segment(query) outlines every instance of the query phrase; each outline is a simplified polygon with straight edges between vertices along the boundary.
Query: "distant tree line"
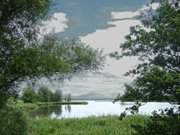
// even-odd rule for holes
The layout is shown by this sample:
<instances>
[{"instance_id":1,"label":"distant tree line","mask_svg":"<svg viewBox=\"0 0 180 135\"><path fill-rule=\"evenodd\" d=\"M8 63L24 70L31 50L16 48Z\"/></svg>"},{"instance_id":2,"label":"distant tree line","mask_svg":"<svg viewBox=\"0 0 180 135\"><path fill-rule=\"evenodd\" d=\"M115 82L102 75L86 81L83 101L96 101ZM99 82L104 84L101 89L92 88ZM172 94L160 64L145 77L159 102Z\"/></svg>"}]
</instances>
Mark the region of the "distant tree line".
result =
<instances>
[{"instance_id":1,"label":"distant tree line","mask_svg":"<svg viewBox=\"0 0 180 135\"><path fill-rule=\"evenodd\" d=\"M46 87L43 86L36 90L31 87L29 87L25 88L21 96L20 95L20 99L24 101L24 103L28 103L43 102L62 102L63 100L67 102L70 102L71 100L71 95L69 94L63 97L62 91L58 90L54 91L51 90Z\"/></svg>"}]
</instances>

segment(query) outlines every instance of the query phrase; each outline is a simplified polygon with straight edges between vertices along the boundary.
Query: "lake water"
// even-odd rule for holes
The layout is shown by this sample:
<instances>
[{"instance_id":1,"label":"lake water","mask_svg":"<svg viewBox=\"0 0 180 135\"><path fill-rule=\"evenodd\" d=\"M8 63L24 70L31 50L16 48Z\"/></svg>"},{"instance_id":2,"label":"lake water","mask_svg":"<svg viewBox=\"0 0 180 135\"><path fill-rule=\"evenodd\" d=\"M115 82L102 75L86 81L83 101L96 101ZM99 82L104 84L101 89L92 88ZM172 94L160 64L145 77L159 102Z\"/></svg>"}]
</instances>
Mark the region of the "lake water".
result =
<instances>
[{"instance_id":1,"label":"lake water","mask_svg":"<svg viewBox=\"0 0 180 135\"><path fill-rule=\"evenodd\" d=\"M86 101L89 103L86 105L68 105L56 106L46 107L42 107L37 110L33 112L32 111L32 116L37 118L43 116L47 117L60 119L61 118L78 118L94 116L102 116L113 115L117 115L119 116L125 109L134 105L134 103L132 102L127 102L121 103L119 102L113 103L110 101ZM160 111L160 109L164 109L173 107L174 105L167 103L149 102L147 103L142 103L142 105L139 109L139 114L147 115L151 115L153 111L161 112Z\"/></svg>"}]
</instances>

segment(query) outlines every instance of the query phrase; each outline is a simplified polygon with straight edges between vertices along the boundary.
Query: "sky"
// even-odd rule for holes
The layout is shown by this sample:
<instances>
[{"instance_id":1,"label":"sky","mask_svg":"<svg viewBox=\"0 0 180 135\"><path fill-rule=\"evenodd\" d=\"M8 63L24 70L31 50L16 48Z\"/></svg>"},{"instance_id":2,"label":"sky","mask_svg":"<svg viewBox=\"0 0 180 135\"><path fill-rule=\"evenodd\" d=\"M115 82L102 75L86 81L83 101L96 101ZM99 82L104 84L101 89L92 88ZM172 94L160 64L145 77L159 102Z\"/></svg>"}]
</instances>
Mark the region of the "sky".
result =
<instances>
[{"instance_id":1,"label":"sky","mask_svg":"<svg viewBox=\"0 0 180 135\"><path fill-rule=\"evenodd\" d=\"M94 0L89 1L87 0L54 0L52 4L48 15L46 19L41 23L43 24L40 29L43 35L53 33L60 38L68 37L72 38L73 36L77 37L84 43L96 49L102 49L105 55L117 50L121 51L118 47L125 41L125 37L130 31L130 27L142 24L138 18L142 11L148 8L145 4L148 0ZM115 98L118 93L123 94L124 90L124 83L131 83L133 78L124 76L125 73L136 66L139 62L136 57L128 57L118 60L108 57L107 56L105 65L103 69L97 73L87 73L87 72L76 75L69 80L65 80L64 84L57 82L50 83L45 79L38 81L39 85L46 85L52 89L61 90L66 94L70 93L74 97L81 98L94 99ZM157 3L151 7L153 8L157 8Z\"/></svg>"}]
</instances>

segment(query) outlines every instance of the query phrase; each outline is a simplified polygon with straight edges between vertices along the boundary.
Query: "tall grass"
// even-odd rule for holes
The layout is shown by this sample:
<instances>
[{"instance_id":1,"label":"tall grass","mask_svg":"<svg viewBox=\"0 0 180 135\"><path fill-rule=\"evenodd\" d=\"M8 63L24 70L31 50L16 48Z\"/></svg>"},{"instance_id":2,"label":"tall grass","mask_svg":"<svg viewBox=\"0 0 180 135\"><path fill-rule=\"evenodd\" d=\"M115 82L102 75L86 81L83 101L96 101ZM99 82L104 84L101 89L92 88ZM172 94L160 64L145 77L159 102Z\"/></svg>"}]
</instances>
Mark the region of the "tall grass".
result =
<instances>
[{"instance_id":1,"label":"tall grass","mask_svg":"<svg viewBox=\"0 0 180 135\"><path fill-rule=\"evenodd\" d=\"M29 134L27 135L131 135L134 131L131 126L133 124L141 123L142 124L149 119L147 117L139 116L127 117L123 120L119 120L118 117L112 116L108 116L106 117L93 117L78 119L63 119L59 120L55 119L52 120L47 118L34 119L30 119L29 122Z\"/></svg>"}]
</instances>

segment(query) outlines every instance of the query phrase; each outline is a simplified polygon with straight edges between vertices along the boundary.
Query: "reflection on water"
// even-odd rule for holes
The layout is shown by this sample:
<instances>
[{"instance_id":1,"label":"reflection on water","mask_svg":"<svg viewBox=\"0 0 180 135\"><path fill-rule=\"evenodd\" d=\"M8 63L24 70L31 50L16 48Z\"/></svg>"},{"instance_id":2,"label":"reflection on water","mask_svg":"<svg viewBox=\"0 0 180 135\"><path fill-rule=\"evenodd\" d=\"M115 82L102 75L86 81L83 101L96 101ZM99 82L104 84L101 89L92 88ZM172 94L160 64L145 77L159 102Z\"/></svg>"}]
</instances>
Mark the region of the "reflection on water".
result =
<instances>
[{"instance_id":1,"label":"reflection on water","mask_svg":"<svg viewBox=\"0 0 180 135\"><path fill-rule=\"evenodd\" d=\"M113 115L118 115L124 111L127 107L130 107L135 104L132 102L126 102L122 103L118 102L114 104L110 101L86 101L89 103L86 105L62 105L50 106L42 107L38 109L33 111L31 114L32 117L41 117L60 118L77 118L93 116ZM164 109L173 107L174 105L167 103L149 102L147 103L142 103L142 105L139 110L139 114L150 115L151 115L153 111L161 112L160 111L160 109L164 110Z\"/></svg>"},{"instance_id":2,"label":"reflection on water","mask_svg":"<svg viewBox=\"0 0 180 135\"><path fill-rule=\"evenodd\" d=\"M52 112L53 113L56 115L61 115L62 113L62 106L60 105L56 105L54 106L44 106L37 109L31 112L31 116L34 117L47 117L51 116Z\"/></svg>"},{"instance_id":3,"label":"reflection on water","mask_svg":"<svg viewBox=\"0 0 180 135\"><path fill-rule=\"evenodd\" d=\"M71 112L71 105L65 105L65 111L69 113Z\"/></svg>"}]
</instances>

